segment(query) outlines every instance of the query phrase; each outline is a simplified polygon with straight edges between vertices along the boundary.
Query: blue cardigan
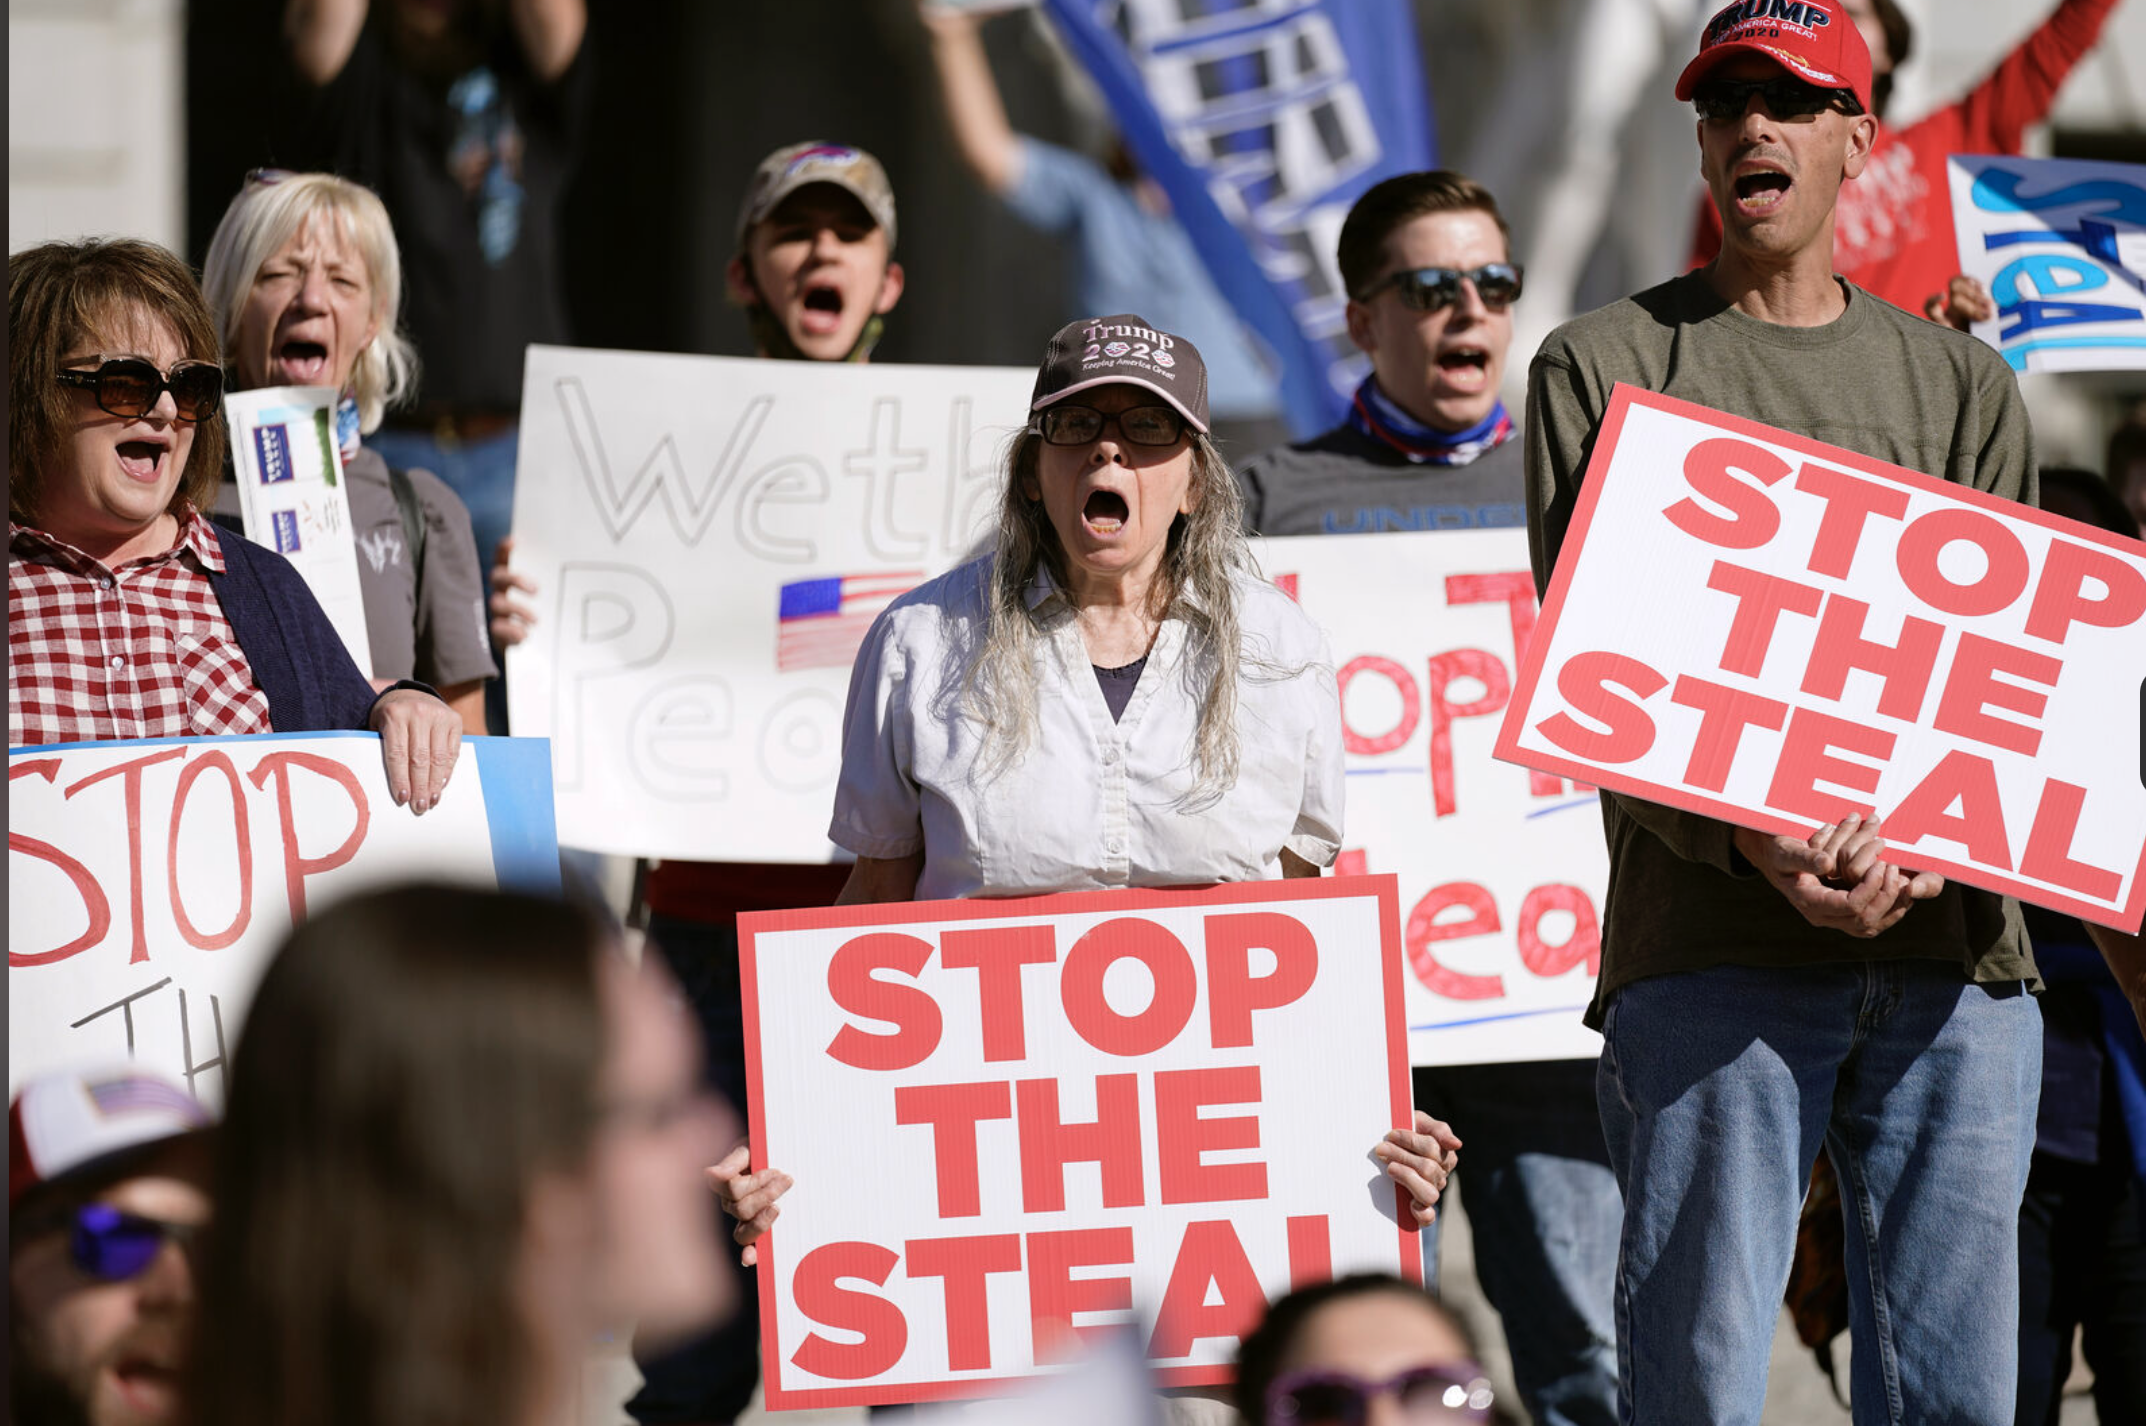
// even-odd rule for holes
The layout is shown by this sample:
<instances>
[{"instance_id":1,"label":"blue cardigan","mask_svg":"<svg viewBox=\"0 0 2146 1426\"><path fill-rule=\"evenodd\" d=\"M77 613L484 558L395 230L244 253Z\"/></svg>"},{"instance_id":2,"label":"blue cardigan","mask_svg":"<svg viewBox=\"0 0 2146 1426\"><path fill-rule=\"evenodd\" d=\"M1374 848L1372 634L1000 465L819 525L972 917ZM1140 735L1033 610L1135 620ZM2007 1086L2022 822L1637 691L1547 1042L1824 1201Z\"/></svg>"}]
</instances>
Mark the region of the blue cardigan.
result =
<instances>
[{"instance_id":1,"label":"blue cardigan","mask_svg":"<svg viewBox=\"0 0 2146 1426\"><path fill-rule=\"evenodd\" d=\"M226 571L208 576L257 683L267 699L272 726L278 733L367 729L376 695L304 581L284 557L226 529L216 531ZM395 686L433 692L427 685L406 681Z\"/></svg>"}]
</instances>

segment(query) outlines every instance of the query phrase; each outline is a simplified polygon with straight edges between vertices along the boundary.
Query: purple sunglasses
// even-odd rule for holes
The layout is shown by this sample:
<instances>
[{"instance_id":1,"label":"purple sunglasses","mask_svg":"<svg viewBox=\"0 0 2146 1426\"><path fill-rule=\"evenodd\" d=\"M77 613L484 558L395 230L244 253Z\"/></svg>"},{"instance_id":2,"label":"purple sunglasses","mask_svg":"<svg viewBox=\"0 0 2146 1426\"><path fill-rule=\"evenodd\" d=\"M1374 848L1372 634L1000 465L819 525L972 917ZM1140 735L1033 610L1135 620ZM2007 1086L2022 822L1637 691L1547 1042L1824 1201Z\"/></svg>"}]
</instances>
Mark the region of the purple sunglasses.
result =
<instances>
[{"instance_id":1,"label":"purple sunglasses","mask_svg":"<svg viewBox=\"0 0 2146 1426\"><path fill-rule=\"evenodd\" d=\"M1308 1371L1285 1374L1270 1384L1265 1397L1267 1419L1279 1426L1364 1426L1372 1399L1385 1394L1393 1397L1409 1426L1473 1426L1490 1421L1494 1393L1480 1366L1467 1362L1411 1368L1383 1381L1368 1381L1340 1371Z\"/></svg>"}]
</instances>

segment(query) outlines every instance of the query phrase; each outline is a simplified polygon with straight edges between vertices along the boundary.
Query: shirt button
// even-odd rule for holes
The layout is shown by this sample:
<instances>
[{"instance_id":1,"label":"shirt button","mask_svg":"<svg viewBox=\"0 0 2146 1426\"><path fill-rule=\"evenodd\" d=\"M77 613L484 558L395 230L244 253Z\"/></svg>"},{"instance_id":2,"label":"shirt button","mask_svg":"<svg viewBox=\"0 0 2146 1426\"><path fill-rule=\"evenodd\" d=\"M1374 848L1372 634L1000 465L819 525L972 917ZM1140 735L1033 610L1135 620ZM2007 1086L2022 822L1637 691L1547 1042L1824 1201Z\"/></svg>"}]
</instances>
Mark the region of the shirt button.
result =
<instances>
[{"instance_id":1,"label":"shirt button","mask_svg":"<svg viewBox=\"0 0 2146 1426\"><path fill-rule=\"evenodd\" d=\"M1102 754L1102 763L1107 766L1113 766L1118 762L1119 756L1118 750L1114 747L1105 748Z\"/></svg>"},{"instance_id":2,"label":"shirt button","mask_svg":"<svg viewBox=\"0 0 2146 1426\"><path fill-rule=\"evenodd\" d=\"M1122 854L1123 844L1115 838L1106 843L1105 847L1106 853L1114 857Z\"/></svg>"},{"instance_id":3,"label":"shirt button","mask_svg":"<svg viewBox=\"0 0 2146 1426\"><path fill-rule=\"evenodd\" d=\"M114 655L111 660L111 668L116 669L124 668L125 663L124 656Z\"/></svg>"}]
</instances>

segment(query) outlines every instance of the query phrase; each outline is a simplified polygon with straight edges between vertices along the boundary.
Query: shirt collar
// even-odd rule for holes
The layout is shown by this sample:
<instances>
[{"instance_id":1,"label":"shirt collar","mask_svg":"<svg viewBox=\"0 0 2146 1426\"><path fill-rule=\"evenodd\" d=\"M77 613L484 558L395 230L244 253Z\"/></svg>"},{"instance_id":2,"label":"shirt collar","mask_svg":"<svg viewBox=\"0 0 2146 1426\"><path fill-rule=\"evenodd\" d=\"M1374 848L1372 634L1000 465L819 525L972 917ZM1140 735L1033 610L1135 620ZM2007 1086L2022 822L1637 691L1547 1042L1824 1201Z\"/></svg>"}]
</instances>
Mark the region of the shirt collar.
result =
<instances>
[{"instance_id":1,"label":"shirt collar","mask_svg":"<svg viewBox=\"0 0 2146 1426\"><path fill-rule=\"evenodd\" d=\"M1068 611L1073 609L1073 603L1051 574L1047 564L1040 559L1024 593L1025 607L1033 614L1041 616L1055 611L1044 606L1054 604ZM1180 590L1164 619L1178 618L1184 611L1204 615L1205 607L1197 592L1188 585Z\"/></svg>"},{"instance_id":2,"label":"shirt collar","mask_svg":"<svg viewBox=\"0 0 2146 1426\"><path fill-rule=\"evenodd\" d=\"M178 515L179 527L176 539L167 550L126 562L128 566L161 563L189 553L209 573L223 574L226 567L215 526L189 503L183 503ZM43 557L44 562L56 564L81 575L100 576L112 573L93 557L38 528L10 520L10 552L28 557Z\"/></svg>"}]
</instances>

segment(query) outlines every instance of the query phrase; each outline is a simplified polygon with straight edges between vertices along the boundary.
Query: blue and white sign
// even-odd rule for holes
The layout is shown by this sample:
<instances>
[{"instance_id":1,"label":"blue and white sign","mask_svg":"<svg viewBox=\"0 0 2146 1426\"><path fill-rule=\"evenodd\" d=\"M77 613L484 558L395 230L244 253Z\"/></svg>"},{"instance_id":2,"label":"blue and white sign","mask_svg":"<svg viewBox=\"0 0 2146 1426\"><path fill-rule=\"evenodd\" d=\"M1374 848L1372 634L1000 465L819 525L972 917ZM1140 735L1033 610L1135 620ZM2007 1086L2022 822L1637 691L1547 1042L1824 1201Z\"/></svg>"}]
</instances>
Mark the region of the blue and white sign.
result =
<instances>
[{"instance_id":1,"label":"blue and white sign","mask_svg":"<svg viewBox=\"0 0 2146 1426\"><path fill-rule=\"evenodd\" d=\"M2000 351L2017 372L2146 369L2146 166L2062 159L1953 155L1948 164L1961 271L1983 281L1998 309L1996 320L1974 324L1973 333Z\"/></svg>"},{"instance_id":2,"label":"blue and white sign","mask_svg":"<svg viewBox=\"0 0 2146 1426\"><path fill-rule=\"evenodd\" d=\"M1384 178L1433 166L1435 146L1410 5L1397 0L1047 0L1047 12L1101 90L1128 147L1146 172L1162 185L1220 292L1282 360L1282 394L1290 426L1303 436L1339 421L1368 366L1349 340L1335 246L1347 210L1364 190Z\"/></svg>"},{"instance_id":3,"label":"blue and white sign","mask_svg":"<svg viewBox=\"0 0 2146 1426\"><path fill-rule=\"evenodd\" d=\"M9 1084L67 1064L137 1060L216 1106L221 1102L226 1066L258 978L285 935L311 911L360 890L414 877L551 894L560 887L548 744L544 739L468 738L439 804L419 818L389 797L378 736L352 732L98 742L20 747L9 753Z\"/></svg>"}]
</instances>

